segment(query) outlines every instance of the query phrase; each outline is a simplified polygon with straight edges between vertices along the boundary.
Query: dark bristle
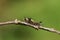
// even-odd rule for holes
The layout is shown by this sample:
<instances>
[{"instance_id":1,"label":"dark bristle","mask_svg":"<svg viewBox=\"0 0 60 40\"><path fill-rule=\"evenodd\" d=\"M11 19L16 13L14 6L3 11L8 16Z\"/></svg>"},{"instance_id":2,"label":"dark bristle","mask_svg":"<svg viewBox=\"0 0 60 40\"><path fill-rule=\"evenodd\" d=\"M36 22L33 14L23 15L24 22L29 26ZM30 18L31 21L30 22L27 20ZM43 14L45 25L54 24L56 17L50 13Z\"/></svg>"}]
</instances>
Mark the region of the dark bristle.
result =
<instances>
[{"instance_id":1,"label":"dark bristle","mask_svg":"<svg viewBox=\"0 0 60 40\"><path fill-rule=\"evenodd\" d=\"M42 23L42 21L39 22Z\"/></svg>"}]
</instances>

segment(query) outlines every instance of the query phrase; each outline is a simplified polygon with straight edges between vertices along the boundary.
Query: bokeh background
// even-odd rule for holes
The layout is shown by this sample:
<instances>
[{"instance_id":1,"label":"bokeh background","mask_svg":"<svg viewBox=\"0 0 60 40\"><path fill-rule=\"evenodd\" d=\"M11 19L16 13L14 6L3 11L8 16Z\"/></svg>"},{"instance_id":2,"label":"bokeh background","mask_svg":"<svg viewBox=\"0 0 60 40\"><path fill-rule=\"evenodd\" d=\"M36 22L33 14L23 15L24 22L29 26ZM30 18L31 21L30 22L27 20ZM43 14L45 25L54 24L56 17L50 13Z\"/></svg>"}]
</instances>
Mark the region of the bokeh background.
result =
<instances>
[{"instance_id":1,"label":"bokeh background","mask_svg":"<svg viewBox=\"0 0 60 40\"><path fill-rule=\"evenodd\" d=\"M30 17L37 21L37 22L42 21L42 23L43 21L42 26L44 26L57 29L58 30L60 30L60 0L0 0L0 20L1 22L11 20L13 20L17 18L17 19L21 20L25 17ZM10 25L0 26L0 40L60 40L60 35L53 33L42 30L38 30L38 31L30 27L22 25L16 25L12 24Z\"/></svg>"}]
</instances>

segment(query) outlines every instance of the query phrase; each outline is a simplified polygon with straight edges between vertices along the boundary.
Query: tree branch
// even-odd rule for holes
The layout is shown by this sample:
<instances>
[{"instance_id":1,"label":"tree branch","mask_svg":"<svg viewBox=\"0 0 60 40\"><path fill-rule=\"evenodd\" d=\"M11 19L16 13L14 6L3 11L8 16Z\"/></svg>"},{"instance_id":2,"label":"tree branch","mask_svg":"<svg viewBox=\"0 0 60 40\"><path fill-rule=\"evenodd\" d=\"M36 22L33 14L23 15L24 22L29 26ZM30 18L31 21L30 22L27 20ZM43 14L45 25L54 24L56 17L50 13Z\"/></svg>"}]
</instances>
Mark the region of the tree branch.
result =
<instances>
[{"instance_id":1,"label":"tree branch","mask_svg":"<svg viewBox=\"0 0 60 40\"><path fill-rule=\"evenodd\" d=\"M15 19L16 20L4 22L0 22L0 26L11 24L13 24L24 25L29 26L38 30L39 29L40 29L51 32L55 33L60 34L60 31L58 31L52 28L47 28L40 25L38 25L32 24L35 22L31 23L28 23L28 22Z\"/></svg>"}]
</instances>

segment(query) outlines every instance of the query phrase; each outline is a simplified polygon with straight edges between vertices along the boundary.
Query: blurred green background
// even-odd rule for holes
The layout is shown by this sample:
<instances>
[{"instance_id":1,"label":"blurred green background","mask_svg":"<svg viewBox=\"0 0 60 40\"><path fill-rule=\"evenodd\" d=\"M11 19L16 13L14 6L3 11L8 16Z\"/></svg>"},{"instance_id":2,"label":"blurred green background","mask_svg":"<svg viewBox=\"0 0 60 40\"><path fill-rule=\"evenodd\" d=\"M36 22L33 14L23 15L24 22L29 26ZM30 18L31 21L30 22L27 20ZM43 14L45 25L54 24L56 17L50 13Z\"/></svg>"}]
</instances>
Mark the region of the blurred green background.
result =
<instances>
[{"instance_id":1,"label":"blurred green background","mask_svg":"<svg viewBox=\"0 0 60 40\"><path fill-rule=\"evenodd\" d=\"M3 21L13 20L17 18L17 19L21 20L25 17L30 17L39 22L40 21L44 22L42 24L42 26L44 26L57 29L58 30L60 30L60 0L0 0L0 19L1 23ZM10 25L0 26L0 40L60 40L60 35L53 33L42 30L38 30L38 31L30 27L21 25L15 25L14 24Z\"/></svg>"}]
</instances>

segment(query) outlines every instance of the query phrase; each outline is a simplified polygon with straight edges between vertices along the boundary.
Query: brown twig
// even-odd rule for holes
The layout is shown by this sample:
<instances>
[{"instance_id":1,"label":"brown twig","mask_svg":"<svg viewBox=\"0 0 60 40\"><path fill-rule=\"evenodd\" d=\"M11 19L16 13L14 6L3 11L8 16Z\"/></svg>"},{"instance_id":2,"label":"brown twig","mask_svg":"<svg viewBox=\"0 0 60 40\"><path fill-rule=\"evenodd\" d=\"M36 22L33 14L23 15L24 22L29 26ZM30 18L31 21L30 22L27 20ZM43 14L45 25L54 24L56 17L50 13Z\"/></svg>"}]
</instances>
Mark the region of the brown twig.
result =
<instances>
[{"instance_id":1,"label":"brown twig","mask_svg":"<svg viewBox=\"0 0 60 40\"><path fill-rule=\"evenodd\" d=\"M24 25L29 26L36 29L41 29L46 31L53 32L59 34L60 34L60 31L58 31L52 28L47 28L39 25L35 25L31 23L28 23L28 22L15 19L16 20L4 22L0 22L0 26L1 25L13 24Z\"/></svg>"}]
</instances>

